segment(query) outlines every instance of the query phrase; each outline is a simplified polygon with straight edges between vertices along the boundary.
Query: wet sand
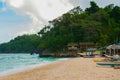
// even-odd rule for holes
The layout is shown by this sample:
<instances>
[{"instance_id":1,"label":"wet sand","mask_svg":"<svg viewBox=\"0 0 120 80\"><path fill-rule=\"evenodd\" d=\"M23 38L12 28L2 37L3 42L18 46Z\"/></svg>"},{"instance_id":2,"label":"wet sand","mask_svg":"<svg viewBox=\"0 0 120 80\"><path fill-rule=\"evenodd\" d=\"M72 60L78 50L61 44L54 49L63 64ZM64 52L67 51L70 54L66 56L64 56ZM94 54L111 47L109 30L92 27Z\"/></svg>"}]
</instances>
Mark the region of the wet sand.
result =
<instances>
[{"instance_id":1,"label":"wet sand","mask_svg":"<svg viewBox=\"0 0 120 80\"><path fill-rule=\"evenodd\" d=\"M120 69L118 69L98 67L94 61L93 63L93 59L95 58L75 58L73 59L62 61L57 62L46 65L39 67L38 67L34 69L28 70L14 74L8 75L10 76L1 77L0 80L120 80Z\"/></svg>"}]
</instances>

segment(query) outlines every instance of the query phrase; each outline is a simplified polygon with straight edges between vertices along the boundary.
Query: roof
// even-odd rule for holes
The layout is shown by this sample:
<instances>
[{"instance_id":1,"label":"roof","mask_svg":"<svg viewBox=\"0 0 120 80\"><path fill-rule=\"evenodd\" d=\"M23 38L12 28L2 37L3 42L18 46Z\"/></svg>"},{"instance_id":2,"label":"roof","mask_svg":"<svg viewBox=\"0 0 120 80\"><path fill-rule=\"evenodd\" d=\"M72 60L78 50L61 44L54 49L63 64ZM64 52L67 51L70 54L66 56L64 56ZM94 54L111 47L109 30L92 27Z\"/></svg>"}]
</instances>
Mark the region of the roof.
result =
<instances>
[{"instance_id":1,"label":"roof","mask_svg":"<svg viewBox=\"0 0 120 80\"><path fill-rule=\"evenodd\" d=\"M108 46L107 45L106 49L120 49L120 45L113 44Z\"/></svg>"},{"instance_id":2,"label":"roof","mask_svg":"<svg viewBox=\"0 0 120 80\"><path fill-rule=\"evenodd\" d=\"M74 43L70 43L66 46L78 46L78 44Z\"/></svg>"},{"instance_id":3,"label":"roof","mask_svg":"<svg viewBox=\"0 0 120 80\"><path fill-rule=\"evenodd\" d=\"M84 43L80 43L80 45L94 45L94 43L90 42L82 42Z\"/></svg>"}]
</instances>

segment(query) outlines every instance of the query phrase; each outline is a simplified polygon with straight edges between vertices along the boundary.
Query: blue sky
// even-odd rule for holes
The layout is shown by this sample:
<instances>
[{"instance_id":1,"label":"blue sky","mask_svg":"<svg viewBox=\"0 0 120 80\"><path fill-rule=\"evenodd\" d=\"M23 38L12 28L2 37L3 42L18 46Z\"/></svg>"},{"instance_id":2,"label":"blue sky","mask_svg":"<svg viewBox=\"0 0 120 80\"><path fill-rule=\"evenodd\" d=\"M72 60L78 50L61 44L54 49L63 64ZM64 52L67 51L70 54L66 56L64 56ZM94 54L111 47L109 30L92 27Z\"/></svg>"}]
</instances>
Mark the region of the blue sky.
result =
<instances>
[{"instance_id":1,"label":"blue sky","mask_svg":"<svg viewBox=\"0 0 120 80\"><path fill-rule=\"evenodd\" d=\"M89 7L89 3L91 0L0 0L0 43L7 42L17 36L26 33L24 34L31 33L36 33L41 29L43 25L39 24L40 23L45 23L51 19L55 18L59 16L76 6L81 6L79 7L84 8ZM101 7L103 7L109 4L114 4L120 6L120 0L93 0L94 1ZM4 2L1 2L2 1Z\"/></svg>"},{"instance_id":2,"label":"blue sky","mask_svg":"<svg viewBox=\"0 0 120 80\"><path fill-rule=\"evenodd\" d=\"M3 4L4 3L0 2L0 43L9 41L9 40L13 38L15 34L15 32L20 31L18 30L20 26L26 24L30 22L30 18L27 16L21 14L21 15L16 13L15 11L9 8L6 9L8 10L2 11L2 8L4 8Z\"/></svg>"}]
</instances>

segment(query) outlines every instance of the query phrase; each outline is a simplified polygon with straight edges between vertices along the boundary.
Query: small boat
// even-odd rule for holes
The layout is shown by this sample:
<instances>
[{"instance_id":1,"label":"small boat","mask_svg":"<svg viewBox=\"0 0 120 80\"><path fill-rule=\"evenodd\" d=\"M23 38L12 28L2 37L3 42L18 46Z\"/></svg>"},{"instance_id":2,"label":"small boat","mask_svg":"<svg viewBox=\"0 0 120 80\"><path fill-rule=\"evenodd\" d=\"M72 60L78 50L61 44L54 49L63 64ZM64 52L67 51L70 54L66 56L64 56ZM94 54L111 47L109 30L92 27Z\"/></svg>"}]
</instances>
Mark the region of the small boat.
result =
<instances>
[{"instance_id":1,"label":"small boat","mask_svg":"<svg viewBox=\"0 0 120 80\"><path fill-rule=\"evenodd\" d=\"M106 60L104 59L96 59L92 61L96 62L104 62Z\"/></svg>"},{"instance_id":2,"label":"small boat","mask_svg":"<svg viewBox=\"0 0 120 80\"><path fill-rule=\"evenodd\" d=\"M120 63L114 62L97 62L97 65L104 66L109 66L113 67L116 66L120 66Z\"/></svg>"}]
</instances>

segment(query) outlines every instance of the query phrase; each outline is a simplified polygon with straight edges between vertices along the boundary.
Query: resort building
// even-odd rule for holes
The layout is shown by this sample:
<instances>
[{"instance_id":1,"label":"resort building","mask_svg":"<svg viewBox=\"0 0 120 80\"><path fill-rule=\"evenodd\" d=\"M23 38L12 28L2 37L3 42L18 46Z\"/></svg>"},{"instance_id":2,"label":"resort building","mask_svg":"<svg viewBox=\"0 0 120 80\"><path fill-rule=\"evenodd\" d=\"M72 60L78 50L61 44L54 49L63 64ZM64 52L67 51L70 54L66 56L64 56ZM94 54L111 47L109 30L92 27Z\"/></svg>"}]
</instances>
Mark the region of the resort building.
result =
<instances>
[{"instance_id":1,"label":"resort building","mask_svg":"<svg viewBox=\"0 0 120 80\"><path fill-rule=\"evenodd\" d=\"M90 50L94 51L95 45L94 43L86 42L82 43L80 43L79 46L79 50L82 51L86 51Z\"/></svg>"},{"instance_id":2,"label":"resort building","mask_svg":"<svg viewBox=\"0 0 120 80\"><path fill-rule=\"evenodd\" d=\"M120 45L114 44L107 46L106 49L106 54L108 55L112 55L110 56L115 55L120 55Z\"/></svg>"},{"instance_id":3,"label":"resort building","mask_svg":"<svg viewBox=\"0 0 120 80\"><path fill-rule=\"evenodd\" d=\"M72 43L71 43L67 45L68 47L69 52L70 51L74 51L78 50L78 44Z\"/></svg>"},{"instance_id":4,"label":"resort building","mask_svg":"<svg viewBox=\"0 0 120 80\"><path fill-rule=\"evenodd\" d=\"M70 43L66 46L68 46L68 55L71 56L77 56L78 46L78 44L74 43Z\"/></svg>"}]
</instances>

